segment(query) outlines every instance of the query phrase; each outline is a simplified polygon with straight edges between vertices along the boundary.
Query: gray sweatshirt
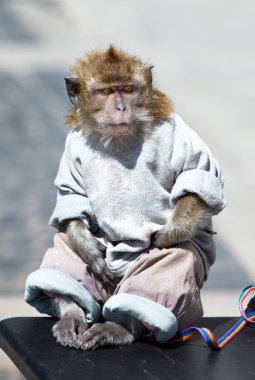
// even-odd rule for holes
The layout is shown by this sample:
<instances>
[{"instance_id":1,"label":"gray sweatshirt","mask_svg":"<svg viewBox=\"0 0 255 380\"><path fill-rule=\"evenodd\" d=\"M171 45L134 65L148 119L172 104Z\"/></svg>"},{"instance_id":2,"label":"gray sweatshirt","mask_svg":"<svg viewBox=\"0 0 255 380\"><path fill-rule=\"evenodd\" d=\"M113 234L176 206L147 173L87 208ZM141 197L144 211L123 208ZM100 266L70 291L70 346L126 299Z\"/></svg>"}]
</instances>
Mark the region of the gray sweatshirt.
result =
<instances>
[{"instance_id":1,"label":"gray sweatshirt","mask_svg":"<svg viewBox=\"0 0 255 380\"><path fill-rule=\"evenodd\" d=\"M63 221L70 218L80 218L106 247L106 263L115 276L123 276L129 264L150 247L152 234L160 230L166 223L179 197L189 192L195 193L211 207L213 214L217 214L224 208L225 202L223 194L223 180L220 169L208 148L195 132L190 129L176 113L170 119L155 126L150 136L142 144L139 139L130 147L117 151L108 151L77 129L71 130L67 137L65 148L55 182L58 192L56 206L50 220L51 225L58 228ZM192 240L203 260L207 277L208 271L215 259L215 248L211 234L201 230ZM209 220L208 227L212 227Z\"/></svg>"}]
</instances>

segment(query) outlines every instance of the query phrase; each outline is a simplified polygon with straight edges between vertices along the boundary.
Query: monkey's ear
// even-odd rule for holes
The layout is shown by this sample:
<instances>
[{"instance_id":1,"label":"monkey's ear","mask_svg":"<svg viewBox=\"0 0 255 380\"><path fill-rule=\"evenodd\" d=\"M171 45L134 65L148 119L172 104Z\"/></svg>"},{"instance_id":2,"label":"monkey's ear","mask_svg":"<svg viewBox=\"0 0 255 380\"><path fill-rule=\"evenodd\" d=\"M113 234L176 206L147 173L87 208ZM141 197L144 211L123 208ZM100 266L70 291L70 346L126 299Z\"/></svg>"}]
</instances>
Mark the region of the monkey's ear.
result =
<instances>
[{"instance_id":1,"label":"monkey's ear","mask_svg":"<svg viewBox=\"0 0 255 380\"><path fill-rule=\"evenodd\" d=\"M148 72L148 80L150 84L151 84L153 80L152 71L152 70L154 67L152 64L150 67L149 65Z\"/></svg>"},{"instance_id":2,"label":"monkey's ear","mask_svg":"<svg viewBox=\"0 0 255 380\"><path fill-rule=\"evenodd\" d=\"M70 78L64 78L65 80L66 87L67 93L72 104L76 105L77 104L78 96L80 92L80 83L78 78L68 77Z\"/></svg>"}]
</instances>

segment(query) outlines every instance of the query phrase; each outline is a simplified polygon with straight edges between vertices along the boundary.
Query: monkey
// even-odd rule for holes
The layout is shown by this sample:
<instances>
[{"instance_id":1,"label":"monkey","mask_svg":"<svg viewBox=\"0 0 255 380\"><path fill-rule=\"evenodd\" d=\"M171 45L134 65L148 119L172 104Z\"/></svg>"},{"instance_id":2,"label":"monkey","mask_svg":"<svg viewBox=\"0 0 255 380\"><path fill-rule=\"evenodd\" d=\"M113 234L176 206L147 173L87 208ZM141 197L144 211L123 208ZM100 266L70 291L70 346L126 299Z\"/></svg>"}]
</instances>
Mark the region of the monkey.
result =
<instances>
[{"instance_id":1,"label":"monkey","mask_svg":"<svg viewBox=\"0 0 255 380\"><path fill-rule=\"evenodd\" d=\"M162 93L152 86L152 66L146 67L134 57L127 57L111 45L104 58L99 52L93 52L87 55L86 60L80 60L73 70L74 77L65 78L67 92L70 100L74 106L72 112L68 115L67 124L76 125L86 133L93 136L108 146L113 143L114 149L122 143L126 144L143 133L148 133L156 120L168 117L173 111L173 106L170 100ZM156 234L154 243L157 248L167 248L179 242L185 241L194 235L200 222L208 211L207 205L194 194L187 194L178 201L172 217L161 231ZM104 260L102 248L80 219L66 221L65 228L74 249L90 267L95 274L108 286L112 285L113 277ZM99 81L94 82L99 73L101 77ZM114 65L118 66L118 70L113 73Z\"/></svg>"},{"instance_id":2,"label":"monkey","mask_svg":"<svg viewBox=\"0 0 255 380\"><path fill-rule=\"evenodd\" d=\"M211 218L223 209L225 204L222 192L223 182L219 166L205 145L185 127L184 143L174 132L169 142L169 150L164 144L165 139L161 132L171 128L172 119L180 120L175 116L173 104L167 95L155 88L153 81L152 66L114 46L110 45L106 50L93 50L78 60L71 70L71 75L65 79L66 88L72 107L66 122L76 136L72 147L66 146L66 155L62 157L61 169L55 183L58 188L60 198L68 197L75 203L68 202L69 215L62 216L57 205L50 223L68 238L68 244L106 291L107 296L103 303L112 297L116 297L125 276L126 271L112 270L110 261L128 247L129 257L125 268L128 268L129 261L139 263L139 255L147 249L152 248L158 252L184 246L188 241L199 245L197 236L206 237L211 244L212 227ZM120 321L99 321L89 324L86 319L86 312L73 298L67 295L56 294L51 301L58 313L59 319L53 327L53 335L60 344L84 350L94 349L104 345L123 345L130 344L141 337L147 325L139 320L134 313ZM75 152L86 148L84 155L84 170L82 160ZM65 170L69 176L69 185L61 183ZM170 162L174 162L178 169L164 169ZM178 150L171 145L174 138L178 141ZM193 145L199 144L199 151L194 151ZM110 196L107 202L103 199L106 193ZM88 182L84 185L84 176L88 176ZM140 205L143 201L147 204L144 208ZM160 214L154 216L157 208ZM142 237L136 231L142 230ZM210 261L209 267L214 260L214 256ZM83 206L82 212L76 211ZM146 228L142 225L146 219ZM138 169L137 175L132 173ZM162 150L157 149L162 145Z\"/></svg>"}]
</instances>

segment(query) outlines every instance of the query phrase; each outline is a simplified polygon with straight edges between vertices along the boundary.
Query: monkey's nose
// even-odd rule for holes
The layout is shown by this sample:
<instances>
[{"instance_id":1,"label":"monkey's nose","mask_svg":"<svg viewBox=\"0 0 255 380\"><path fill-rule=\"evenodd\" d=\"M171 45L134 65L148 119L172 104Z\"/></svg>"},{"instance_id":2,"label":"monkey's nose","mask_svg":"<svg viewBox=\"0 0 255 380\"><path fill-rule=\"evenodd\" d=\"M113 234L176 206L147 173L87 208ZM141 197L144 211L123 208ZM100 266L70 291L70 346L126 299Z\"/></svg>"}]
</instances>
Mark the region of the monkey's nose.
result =
<instances>
[{"instance_id":1,"label":"monkey's nose","mask_svg":"<svg viewBox=\"0 0 255 380\"><path fill-rule=\"evenodd\" d=\"M126 108L125 104L121 103L120 103L116 105L116 109L122 112L123 112L127 109Z\"/></svg>"}]
</instances>

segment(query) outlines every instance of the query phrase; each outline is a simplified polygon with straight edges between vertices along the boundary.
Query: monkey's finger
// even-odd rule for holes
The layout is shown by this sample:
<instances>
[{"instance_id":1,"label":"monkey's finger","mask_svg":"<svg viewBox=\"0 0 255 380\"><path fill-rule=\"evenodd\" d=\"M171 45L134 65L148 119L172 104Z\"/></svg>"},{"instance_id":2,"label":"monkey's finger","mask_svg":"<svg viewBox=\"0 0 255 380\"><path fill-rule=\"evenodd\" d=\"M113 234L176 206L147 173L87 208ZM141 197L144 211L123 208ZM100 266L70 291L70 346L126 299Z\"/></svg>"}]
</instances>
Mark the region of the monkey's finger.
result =
<instances>
[{"instance_id":1,"label":"monkey's finger","mask_svg":"<svg viewBox=\"0 0 255 380\"><path fill-rule=\"evenodd\" d=\"M109 294L113 294L114 291L116 286L115 281L109 280L106 276L105 277L102 273L99 279L98 277L98 279Z\"/></svg>"},{"instance_id":2,"label":"monkey's finger","mask_svg":"<svg viewBox=\"0 0 255 380\"><path fill-rule=\"evenodd\" d=\"M101 279L106 285L113 286L114 284L114 276L111 272L109 268L107 266L104 260L100 258L97 258L93 263L91 268L93 272L99 280Z\"/></svg>"},{"instance_id":3,"label":"monkey's finger","mask_svg":"<svg viewBox=\"0 0 255 380\"><path fill-rule=\"evenodd\" d=\"M113 285L115 281L115 277L114 276L110 271L107 266L102 269L101 275L104 279L106 283L107 282L110 286L111 283Z\"/></svg>"},{"instance_id":4,"label":"monkey's finger","mask_svg":"<svg viewBox=\"0 0 255 380\"><path fill-rule=\"evenodd\" d=\"M106 252L106 246L104 245L99 241L97 241L97 245L98 249L102 252Z\"/></svg>"},{"instance_id":5,"label":"monkey's finger","mask_svg":"<svg viewBox=\"0 0 255 380\"><path fill-rule=\"evenodd\" d=\"M103 270L105 272L103 273L108 273L110 278L111 274L112 275L109 269L108 268L106 263L104 259L103 258L98 256L99 257L94 257L94 259L92 263L91 262L91 267L94 273L100 274Z\"/></svg>"},{"instance_id":6,"label":"monkey's finger","mask_svg":"<svg viewBox=\"0 0 255 380\"><path fill-rule=\"evenodd\" d=\"M155 247L162 249L166 244L166 238L164 233L160 232L159 232L154 235L153 243Z\"/></svg>"}]
</instances>

